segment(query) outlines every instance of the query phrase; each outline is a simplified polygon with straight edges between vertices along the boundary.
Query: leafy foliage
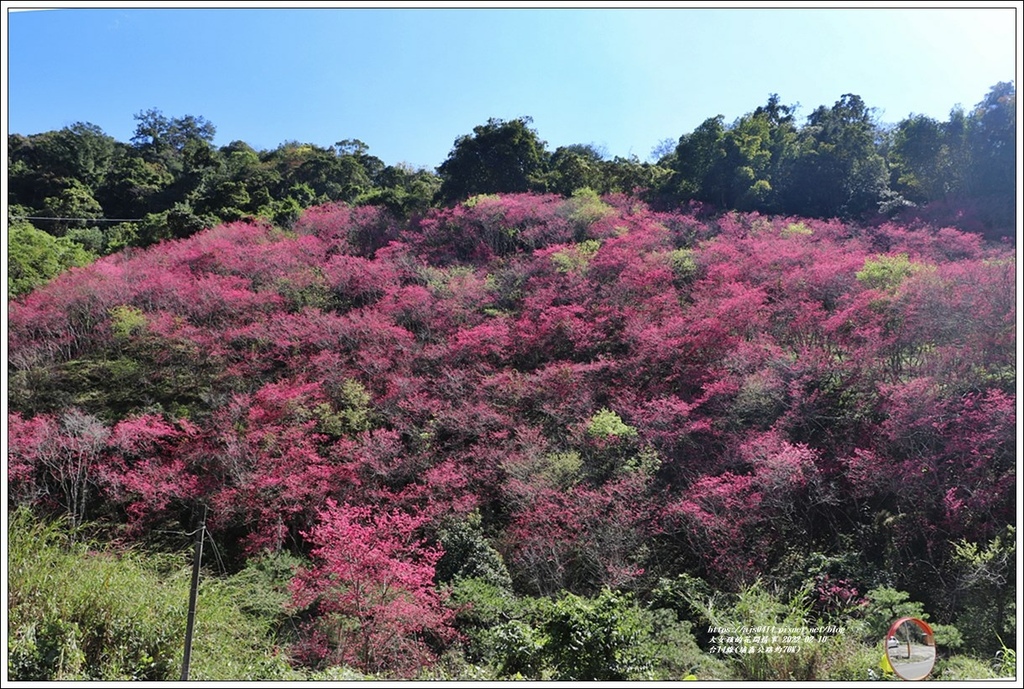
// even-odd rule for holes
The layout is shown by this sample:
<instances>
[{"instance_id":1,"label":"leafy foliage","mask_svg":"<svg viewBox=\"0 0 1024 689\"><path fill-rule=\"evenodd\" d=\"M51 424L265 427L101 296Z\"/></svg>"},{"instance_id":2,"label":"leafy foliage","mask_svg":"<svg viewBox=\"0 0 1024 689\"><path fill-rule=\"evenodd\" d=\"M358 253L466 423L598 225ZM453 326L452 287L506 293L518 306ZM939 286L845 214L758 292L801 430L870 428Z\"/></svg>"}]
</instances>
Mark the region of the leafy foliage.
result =
<instances>
[{"instance_id":1,"label":"leafy foliage","mask_svg":"<svg viewBox=\"0 0 1024 689\"><path fill-rule=\"evenodd\" d=\"M136 132L128 143L118 142L91 123L76 123L58 131L8 136L10 159L8 203L12 222L31 221L36 229L68 242L49 243L21 234L34 247L9 259L10 274L19 276L9 290L11 297L26 292L83 258L73 253L80 248L91 257L190 235L223 222L265 220L290 229L305 209L332 203L374 207L404 219L422 217L441 206L454 206L482 195L550 192L574 200L563 209L581 241L588 227L609 213L598 197L620 194L671 210L686 207L822 218L839 217L877 223L893 217L913 226L952 226L992 238L1014 239L1016 91L1012 83L998 83L970 112L956 106L945 123L912 114L890 129L875 120L875 112L857 94L844 94L830 107L815 107L802 126L795 120L796 107L783 105L778 95L729 124L719 115L707 118L696 129L660 146L658 162L642 162L634 156L609 158L593 144L572 144L549 152L526 116L507 121L493 117L456 140L447 159L434 171L384 163L361 141L347 138L328 147L288 140L272 150L257 151L241 140L214 147L215 125L201 116L168 117L155 108L136 113Z\"/></svg>"},{"instance_id":2,"label":"leafy foliage","mask_svg":"<svg viewBox=\"0 0 1024 689\"><path fill-rule=\"evenodd\" d=\"M448 159L437 168L442 181L439 193L448 202L462 200L474 195L501 192L510 193L534 191L545 162L544 144L529 127L530 118L520 118L508 121L492 118L486 124L475 127L472 135L457 138Z\"/></svg>"},{"instance_id":3,"label":"leafy foliage","mask_svg":"<svg viewBox=\"0 0 1024 689\"><path fill-rule=\"evenodd\" d=\"M63 237L56 237L37 229L28 222L21 221L11 223L8 229L8 298L14 298L31 291L71 268L86 265L96 257L78 244Z\"/></svg>"},{"instance_id":4,"label":"leafy foliage","mask_svg":"<svg viewBox=\"0 0 1024 689\"><path fill-rule=\"evenodd\" d=\"M133 549L100 548L80 532L58 524L46 526L36 523L26 510L12 512L7 535L9 599L8 674L12 681L177 681L181 667L191 566L177 554L156 555ZM239 603L266 594L263 586L246 586L240 578L229 589L222 581L204 576L199 591L190 680L294 679L298 677L273 644L269 618L243 610Z\"/></svg>"},{"instance_id":5,"label":"leafy foliage","mask_svg":"<svg viewBox=\"0 0 1024 689\"><path fill-rule=\"evenodd\" d=\"M431 645L442 645L453 639L455 631L449 624L454 613L444 607L432 583L435 565L441 553L414 540L413 533L424 519L398 513L372 515L369 508L357 508L328 501L320 523L307 535L313 547L314 568L298 574L294 584L294 604L299 607L315 606L320 615L308 653L320 656L331 664L344 664L375 673L386 672L406 674L427 663L433 652Z\"/></svg>"},{"instance_id":6,"label":"leafy foliage","mask_svg":"<svg viewBox=\"0 0 1024 689\"><path fill-rule=\"evenodd\" d=\"M630 606L629 596L620 596L606 589L596 599L587 600L568 594L556 602L545 626L555 678L562 681L597 680L622 680L642 677L651 670L651 662L640 642L647 629L636 608Z\"/></svg>"}]
</instances>

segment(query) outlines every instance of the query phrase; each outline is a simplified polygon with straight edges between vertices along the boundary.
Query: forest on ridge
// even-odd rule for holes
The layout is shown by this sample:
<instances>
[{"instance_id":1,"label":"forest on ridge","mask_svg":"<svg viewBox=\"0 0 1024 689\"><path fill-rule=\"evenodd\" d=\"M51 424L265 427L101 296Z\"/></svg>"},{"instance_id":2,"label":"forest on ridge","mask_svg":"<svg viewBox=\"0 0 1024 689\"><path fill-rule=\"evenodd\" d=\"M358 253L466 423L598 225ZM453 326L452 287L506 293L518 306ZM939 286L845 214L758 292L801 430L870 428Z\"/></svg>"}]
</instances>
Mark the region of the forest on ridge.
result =
<instances>
[{"instance_id":1,"label":"forest on ridge","mask_svg":"<svg viewBox=\"0 0 1024 689\"><path fill-rule=\"evenodd\" d=\"M213 148L214 126L202 119L143 112L131 144L118 143L90 124L9 139L8 423L8 676L13 680L175 680L181 664L193 537L203 513L207 532L191 678L208 680L387 679L478 680L851 680L884 679L883 641L891 621L906 614L929 620L939 648L937 679L1002 678L1016 673L1016 429L1015 90L1000 83L971 111L953 110L947 123L913 116L883 130L857 95L815 109L802 127L776 97L728 126L716 116L663 150L657 162L605 157L586 144L548 152L527 118L489 121L459 139L436 172L383 164L354 139L326 148L292 142L262 153L240 142ZM717 631L746 628L820 630L813 640L759 638L741 651Z\"/></svg>"},{"instance_id":2,"label":"forest on ridge","mask_svg":"<svg viewBox=\"0 0 1024 689\"><path fill-rule=\"evenodd\" d=\"M169 117L156 108L136 113L136 130L130 142L119 142L94 124L80 122L57 131L8 135L9 297L21 295L67 268L128 247L143 247L165 239L183 238L223 222L262 219L288 227L305 208L332 202L383 206L404 219L482 193L555 193L566 197L579 189L635 195L661 211L697 203L715 208L802 217L871 220L891 218L955 226L993 239L1014 238L1016 178L1016 95L1013 83L998 83L973 108L953 107L946 122L913 113L894 125L878 122L875 111L856 94L845 94L831 106L816 106L801 126L796 115L799 106L783 104L777 95L731 124L716 115L677 139L667 139L652 153L656 162L606 155L592 144L567 145L550 152L527 116L506 121L494 118L457 139L448 158L434 171L381 161L359 139L342 139L330 147L287 140L271 151L257 151L241 140L214 147L215 125L199 115Z\"/></svg>"}]
</instances>

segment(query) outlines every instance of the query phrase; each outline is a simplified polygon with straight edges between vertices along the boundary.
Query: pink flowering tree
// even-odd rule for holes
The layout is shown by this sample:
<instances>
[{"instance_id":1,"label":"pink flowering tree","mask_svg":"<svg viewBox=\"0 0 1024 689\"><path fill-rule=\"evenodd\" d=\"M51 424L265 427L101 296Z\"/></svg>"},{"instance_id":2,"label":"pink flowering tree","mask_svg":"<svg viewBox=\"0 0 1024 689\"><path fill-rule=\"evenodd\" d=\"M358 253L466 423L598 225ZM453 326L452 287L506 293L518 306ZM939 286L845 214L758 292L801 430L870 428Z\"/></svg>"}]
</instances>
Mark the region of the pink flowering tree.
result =
<instances>
[{"instance_id":1,"label":"pink flowering tree","mask_svg":"<svg viewBox=\"0 0 1024 689\"><path fill-rule=\"evenodd\" d=\"M448 609L433 583L436 564L443 552L426 544L416 536L425 518L401 512L380 512L368 506L355 506L328 501L327 508L320 513L320 522L304 535L312 546L313 566L298 573L292 584L294 606L315 614L306 642L300 645L300 654L306 662L352 666L366 672L409 676L434 661L438 651L456 638L452 623L455 611Z\"/></svg>"}]
</instances>

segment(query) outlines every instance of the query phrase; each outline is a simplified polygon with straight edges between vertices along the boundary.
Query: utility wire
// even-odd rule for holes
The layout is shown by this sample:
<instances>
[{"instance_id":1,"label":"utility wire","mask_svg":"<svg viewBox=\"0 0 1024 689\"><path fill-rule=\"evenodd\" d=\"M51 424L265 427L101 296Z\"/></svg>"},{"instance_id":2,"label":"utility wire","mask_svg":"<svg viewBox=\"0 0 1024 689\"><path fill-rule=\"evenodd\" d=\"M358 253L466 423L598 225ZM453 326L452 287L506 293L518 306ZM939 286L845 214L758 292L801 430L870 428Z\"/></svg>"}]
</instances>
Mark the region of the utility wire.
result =
<instances>
[{"instance_id":1,"label":"utility wire","mask_svg":"<svg viewBox=\"0 0 1024 689\"><path fill-rule=\"evenodd\" d=\"M227 574L227 570L223 560L217 547L212 534L207 528L205 531L205 536L209 543L217 560L221 574Z\"/></svg>"},{"instance_id":2,"label":"utility wire","mask_svg":"<svg viewBox=\"0 0 1024 689\"><path fill-rule=\"evenodd\" d=\"M140 219L126 219L94 218L82 218L60 217L25 216L10 216L11 219L34 220L50 220L73 221L102 222L140 222L145 220L144 218Z\"/></svg>"}]
</instances>

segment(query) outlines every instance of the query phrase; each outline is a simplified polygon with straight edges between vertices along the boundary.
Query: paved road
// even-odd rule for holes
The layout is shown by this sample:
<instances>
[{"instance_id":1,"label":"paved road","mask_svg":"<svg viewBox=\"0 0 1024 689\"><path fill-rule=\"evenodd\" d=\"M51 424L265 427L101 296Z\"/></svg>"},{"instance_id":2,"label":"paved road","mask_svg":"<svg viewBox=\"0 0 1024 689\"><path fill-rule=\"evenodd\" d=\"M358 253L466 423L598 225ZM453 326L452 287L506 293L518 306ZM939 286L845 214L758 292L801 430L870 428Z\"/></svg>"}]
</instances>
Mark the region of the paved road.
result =
<instances>
[{"instance_id":1,"label":"paved road","mask_svg":"<svg viewBox=\"0 0 1024 689\"><path fill-rule=\"evenodd\" d=\"M907 656L907 647L905 643L901 643L900 647L887 649L890 663L898 674L905 679L916 680L925 678L933 668L935 661L935 647L926 645L912 644L909 660Z\"/></svg>"}]
</instances>

